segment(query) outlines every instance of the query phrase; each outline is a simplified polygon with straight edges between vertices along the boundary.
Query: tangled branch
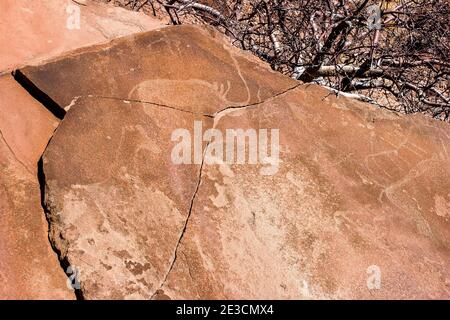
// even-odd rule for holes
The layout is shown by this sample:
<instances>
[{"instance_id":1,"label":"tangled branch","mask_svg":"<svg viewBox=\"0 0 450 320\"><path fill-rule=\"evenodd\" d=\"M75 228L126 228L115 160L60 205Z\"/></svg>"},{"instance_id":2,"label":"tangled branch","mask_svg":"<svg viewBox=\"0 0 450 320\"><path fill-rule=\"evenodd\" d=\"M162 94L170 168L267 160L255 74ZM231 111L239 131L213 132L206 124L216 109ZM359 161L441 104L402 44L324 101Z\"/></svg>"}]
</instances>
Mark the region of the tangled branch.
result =
<instances>
[{"instance_id":1,"label":"tangled branch","mask_svg":"<svg viewBox=\"0 0 450 320\"><path fill-rule=\"evenodd\" d=\"M150 7L154 14L158 11L169 15L173 24L192 23L204 23L212 25L229 37L236 46L252 52L270 64L273 69L304 82L314 82L328 87L339 93L345 93L393 110L409 113L421 112L446 121L450 121L449 72L449 28L448 19L450 8L445 0L237 0L205 0L201 1L181 0L135 0L124 3L134 9ZM379 8L379 16L374 16L374 11Z\"/></svg>"}]
</instances>

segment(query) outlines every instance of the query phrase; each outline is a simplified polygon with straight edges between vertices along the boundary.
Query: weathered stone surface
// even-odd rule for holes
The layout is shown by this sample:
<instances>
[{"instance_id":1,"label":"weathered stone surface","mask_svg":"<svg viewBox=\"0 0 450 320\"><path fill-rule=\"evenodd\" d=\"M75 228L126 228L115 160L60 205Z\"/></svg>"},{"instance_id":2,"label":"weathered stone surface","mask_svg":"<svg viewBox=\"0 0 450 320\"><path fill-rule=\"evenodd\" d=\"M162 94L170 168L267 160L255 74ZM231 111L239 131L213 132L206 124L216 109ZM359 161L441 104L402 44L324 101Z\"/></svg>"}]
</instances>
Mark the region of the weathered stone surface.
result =
<instances>
[{"instance_id":1,"label":"weathered stone surface","mask_svg":"<svg viewBox=\"0 0 450 320\"><path fill-rule=\"evenodd\" d=\"M125 102L117 99L81 98L69 113L52 140L52 146L45 152L44 163L46 179L47 199L52 221L51 238L71 264L80 269L84 298L149 298L163 280L169 265L190 207L190 202L196 188L200 165L178 166L171 163L170 144L171 131L179 127L190 127L199 116L188 113L147 104ZM205 123L213 121L206 117Z\"/></svg>"},{"instance_id":2,"label":"weathered stone surface","mask_svg":"<svg viewBox=\"0 0 450 320\"><path fill-rule=\"evenodd\" d=\"M48 227L43 210L40 204L40 191L37 176L37 163L54 131L59 122L50 112L28 94L9 74L12 69L25 64L38 63L72 49L103 42L119 36L161 27L161 23L146 16L117 8L86 1L87 6L77 6L73 1L59 0L31 1L22 0L1 0L0 6L0 196L0 299L75 299L75 294L66 287L66 277L48 240ZM75 13L74 8L80 8L80 29L67 29L68 16Z\"/></svg>"},{"instance_id":3,"label":"weathered stone surface","mask_svg":"<svg viewBox=\"0 0 450 320\"><path fill-rule=\"evenodd\" d=\"M179 247L176 262L162 290L173 299L270 299L274 298L293 299L373 299L449 298L450 292L448 285L450 260L450 129L448 125L420 117L400 116L371 106L332 96L324 89L314 86L302 86L278 98L254 107L232 110L220 116L216 128L223 132L227 129L241 128L245 129L280 128L281 164L277 173L272 176L260 175L261 166L237 165L204 165L200 185L185 234ZM370 290L366 287L372 266L377 266L381 272L381 286L379 290Z\"/></svg>"},{"instance_id":4,"label":"weathered stone surface","mask_svg":"<svg viewBox=\"0 0 450 320\"><path fill-rule=\"evenodd\" d=\"M145 15L87 0L86 5L80 5L70 0L49 0L39 1L17 0L2 0L0 4L0 70L9 70L25 64L38 63L45 59L54 57L64 52L86 46L107 41L125 35L157 28L162 26L161 22ZM75 24L79 20L79 29Z\"/></svg>"},{"instance_id":5,"label":"weathered stone surface","mask_svg":"<svg viewBox=\"0 0 450 320\"><path fill-rule=\"evenodd\" d=\"M89 102L90 117L96 119L118 104L121 110L129 109L130 127L123 130L123 136L109 135L113 143L128 136L123 155L117 155L118 145L105 149L104 141L83 151L77 149L80 143L88 146L92 141L90 137L84 142L76 134L73 141L67 136L79 130L77 122L68 129L61 127L54 139L54 144L60 143L62 150L50 149L48 153L54 157L65 157L75 149L78 154L67 160L76 169L71 174L74 180L66 185L58 187L63 195L73 184L84 185L79 177L86 177L89 184L106 179L105 184L100 184L98 192L105 192L106 196L97 213L92 215L106 220L119 218L124 208L115 208L117 199L110 190L127 188L138 197L142 192L136 192L135 186L128 186L126 178L113 182L105 177L121 168L129 178L130 165L136 166L134 152L127 157L130 151L141 153L144 160L155 156L147 152L152 143L145 142L146 147L132 149L136 141L132 138L140 133L144 140L153 135L157 127L144 122L137 133L132 127L133 121L147 117L154 108L165 117L165 122L181 127L192 126L195 118L234 105L254 103L296 85L293 81L275 74L250 55L243 56L219 39L211 40L208 31L193 27L181 27L162 30L145 35L139 35L115 41L109 45L89 48L42 66L27 68L21 70L34 84L62 106L77 106L81 112L80 101L94 101L104 109L98 109ZM89 279L83 284L91 290L84 290L85 297L150 297L164 278L171 263L174 250L189 209L191 199L197 186L199 165L193 165L185 174L186 168L172 165L153 170L154 174L142 180L141 184L148 185L156 190L153 201L162 205L161 214L169 216L164 219L150 215L150 219L145 223L132 226L138 216L146 213L147 208L152 201L151 197L143 204L131 209L129 218L120 217L130 225L129 234L139 235L135 240L125 240L121 249L106 246L110 243L118 243L117 234L111 231L111 235L103 239L94 236L81 240L82 245L98 242L90 251L94 259L100 255L104 257L105 268L111 268L107 274L97 271L93 275L85 265L84 248L79 254L78 239L84 231L73 236L55 227L52 231L52 237L63 254L67 252L70 263L82 269L84 277L95 279L95 285L89 286ZM51 161L46 164L47 183L52 187L52 182L68 165L58 161ZM117 113L117 117L105 118L104 126L118 133L117 126L122 127L125 115ZM77 210L76 217L81 216L83 221L88 221L86 234L92 235L89 231L91 219L85 219L78 208L69 206L61 216L72 216L71 210ZM135 107L140 103L124 103L119 97L140 101L151 101L157 104L144 103L145 110L139 113ZM153 228L153 224L160 219L162 234L140 237ZM129 51L149 50L150 43L153 54L130 56ZM170 154L159 155L165 160L157 158L149 163L153 165L161 162L170 163ZM113 274L125 273L131 276L110 282L106 280ZM163 141L170 132L178 127L167 126L167 133L154 136L157 141ZM157 251L151 248L145 249L146 242L163 243ZM124 167L110 168L112 157L121 161ZM91 123L99 133L103 122L97 120ZM173 121L184 108L182 113L189 121ZM76 196L83 201L88 191L78 190ZM269 77L279 79L272 85L266 81ZM108 186L108 190L99 191L111 182L115 187ZM65 207L55 201L50 206ZM137 244L134 252L132 248L129 241ZM77 171L85 165L91 168L81 171ZM113 229L120 224L120 220L112 225ZM175 176L167 177L167 172L172 172ZM72 225L73 221L68 219L65 223ZM53 224L60 225L56 217ZM59 241L61 232L65 240ZM222 62L220 69L216 66L218 62ZM105 211L112 215L103 217ZM205 121L213 121L205 115ZM104 277L104 281L98 281L98 277ZM143 175L141 171L133 176Z\"/></svg>"},{"instance_id":6,"label":"weathered stone surface","mask_svg":"<svg viewBox=\"0 0 450 320\"><path fill-rule=\"evenodd\" d=\"M8 144L18 161L22 162L29 172L36 176L37 173L37 164L49 140L59 123L58 119L31 96L9 75L0 76L0 129L5 140Z\"/></svg>"},{"instance_id":7,"label":"weathered stone surface","mask_svg":"<svg viewBox=\"0 0 450 320\"><path fill-rule=\"evenodd\" d=\"M46 177L46 203L50 212L52 241L71 264L80 268L83 294L87 298L323 298L449 298L450 234L450 129L448 125L418 116L402 116L347 99L334 97L318 86L301 86L272 72L262 63L229 47L216 35L195 27L174 27L114 41L111 45L90 48L42 66L21 69L22 73L59 104L71 107L44 154L44 170ZM176 142L171 140L174 129L185 128L192 134L195 119L202 122L203 129L280 129L280 165L271 177L260 174L261 165L206 164L175 165L170 157ZM375 268L381 272L381 289L368 289L367 282ZM207 153L212 144L202 143Z\"/></svg>"},{"instance_id":8,"label":"weathered stone surface","mask_svg":"<svg viewBox=\"0 0 450 320\"><path fill-rule=\"evenodd\" d=\"M225 107L255 103L295 86L296 82L270 70L260 61L250 54L243 54L227 43L219 33L194 26L170 27L117 39L106 45L95 46L80 50L40 66L23 68L19 71L62 107L68 107L73 103L74 97L93 95L94 96L167 104L174 108L187 110L191 112L211 114Z\"/></svg>"},{"instance_id":9,"label":"weathered stone surface","mask_svg":"<svg viewBox=\"0 0 450 320\"><path fill-rule=\"evenodd\" d=\"M72 290L68 289L66 285L66 277L59 264L57 256L50 246L47 234L48 225L40 201L40 190L37 178L37 162L43 151L58 122L49 112L33 99L9 76L2 76L0 80L0 144L0 293L0 299L71 299L75 297Z\"/></svg>"}]
</instances>

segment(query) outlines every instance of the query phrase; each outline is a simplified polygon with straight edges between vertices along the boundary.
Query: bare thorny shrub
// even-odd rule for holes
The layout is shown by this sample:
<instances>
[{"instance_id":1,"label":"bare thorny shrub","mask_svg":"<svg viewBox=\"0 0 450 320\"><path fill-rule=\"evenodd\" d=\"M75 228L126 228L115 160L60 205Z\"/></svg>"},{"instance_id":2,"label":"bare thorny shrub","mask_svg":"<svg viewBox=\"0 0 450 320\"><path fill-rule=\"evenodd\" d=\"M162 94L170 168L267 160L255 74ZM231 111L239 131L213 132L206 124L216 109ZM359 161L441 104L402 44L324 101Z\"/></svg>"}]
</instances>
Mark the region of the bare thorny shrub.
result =
<instances>
[{"instance_id":1,"label":"bare thorny shrub","mask_svg":"<svg viewBox=\"0 0 450 320\"><path fill-rule=\"evenodd\" d=\"M426 113L437 119L450 121L449 72L449 22L450 6L446 0L348 0L205 0L201 1L181 0L112 0L133 10L142 10L153 15L168 15L173 24L192 23L206 23L214 26L231 38L235 45L245 50L249 50L270 64L273 69L307 83L315 82L328 87L338 94L343 94L374 103L386 108L406 113Z\"/></svg>"}]
</instances>

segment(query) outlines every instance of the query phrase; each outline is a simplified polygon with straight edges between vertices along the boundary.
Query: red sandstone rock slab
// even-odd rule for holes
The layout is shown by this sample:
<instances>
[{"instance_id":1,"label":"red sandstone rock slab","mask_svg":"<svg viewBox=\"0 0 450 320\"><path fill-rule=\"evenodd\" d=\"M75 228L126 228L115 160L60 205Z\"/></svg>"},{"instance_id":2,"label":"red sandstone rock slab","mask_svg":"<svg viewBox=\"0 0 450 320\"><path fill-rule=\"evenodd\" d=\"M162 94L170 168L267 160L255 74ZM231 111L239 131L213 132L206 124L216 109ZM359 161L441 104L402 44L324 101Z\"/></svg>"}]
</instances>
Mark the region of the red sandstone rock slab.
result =
<instances>
[{"instance_id":1,"label":"red sandstone rock slab","mask_svg":"<svg viewBox=\"0 0 450 320\"><path fill-rule=\"evenodd\" d=\"M81 98L68 114L52 140L52 147L47 150L44 157L47 205L51 212L51 239L69 263L80 270L84 299L126 299L134 298L149 299L157 288L157 284L163 281L189 210L191 198L196 189L200 165L179 166L172 163L169 148L171 132L179 127L191 126L201 116L149 104L135 103L115 99ZM212 124L212 120L205 117L204 122Z\"/></svg>"},{"instance_id":2,"label":"red sandstone rock slab","mask_svg":"<svg viewBox=\"0 0 450 320\"><path fill-rule=\"evenodd\" d=\"M0 134L0 284L0 299L75 299L74 291L68 288L66 282L67 278L59 264L57 255L52 251L47 235L48 225L42 208L40 204L40 189L35 175L30 173L23 164L18 162Z\"/></svg>"},{"instance_id":3,"label":"red sandstone rock slab","mask_svg":"<svg viewBox=\"0 0 450 320\"><path fill-rule=\"evenodd\" d=\"M43 210L40 204L40 191L37 179L37 163L59 121L7 74L0 77L0 172L0 241L0 299L74 299L73 291L67 288L65 275L47 238L47 224ZM162 26L161 22L144 15L88 1L86 6L80 6L71 1L61 0L29 1L23 0L2 0L0 6L0 74L7 73L12 69L25 64L38 63L67 51L94 44L132 33L144 31ZM68 28L68 19L75 19L79 9L79 28Z\"/></svg>"},{"instance_id":4,"label":"red sandstone rock slab","mask_svg":"<svg viewBox=\"0 0 450 320\"><path fill-rule=\"evenodd\" d=\"M66 277L58 262L58 258L51 248L47 233L48 225L40 201L40 190L37 178L37 163L59 121L39 103L30 96L10 75L0 77L0 146L0 281L0 299L74 299L73 290L69 290L66 284Z\"/></svg>"},{"instance_id":5,"label":"red sandstone rock slab","mask_svg":"<svg viewBox=\"0 0 450 320\"><path fill-rule=\"evenodd\" d=\"M184 237L179 248L175 264L162 288L165 294L175 299L373 299L413 299L448 298L450 294L446 281L450 276L450 128L447 124L419 117L400 116L368 105L329 96L327 91L316 86L302 86L278 98L254 107L230 110L216 117L216 128L223 132L229 129L251 129L278 128L280 133L280 163L277 173L269 176L260 175L261 165L203 165L201 181ZM369 290L367 283L374 268L380 268L380 289Z\"/></svg>"},{"instance_id":6,"label":"red sandstone rock slab","mask_svg":"<svg viewBox=\"0 0 450 320\"><path fill-rule=\"evenodd\" d=\"M304 86L264 103L251 107L223 111L215 117L215 127L224 133L226 129L280 128L281 161L277 172L271 176L261 175L259 165L204 165L199 179L199 166L171 165L171 131L179 127L192 131L193 121L202 119L180 111L139 103L93 98L78 101L67 115L45 155L48 205L55 219L53 239L65 239L56 245L63 250L72 264L79 265L87 276L82 282L85 296L89 298L147 298L157 292L175 299L284 298L288 299L357 298L448 298L449 234L449 125L419 117L400 116L346 99L327 97L327 92L314 86ZM382 272L380 290L368 290L367 281L374 266ZM204 129L211 128L211 119L205 118ZM190 198L195 194L193 206L189 211Z\"/></svg>"},{"instance_id":7,"label":"red sandstone rock slab","mask_svg":"<svg viewBox=\"0 0 450 320\"><path fill-rule=\"evenodd\" d=\"M58 119L30 95L9 75L0 77L0 130L5 140L8 144L18 161L22 162L30 173L37 175L37 164L49 140L59 123Z\"/></svg>"},{"instance_id":8,"label":"red sandstone rock slab","mask_svg":"<svg viewBox=\"0 0 450 320\"><path fill-rule=\"evenodd\" d=\"M22 69L23 74L62 106L71 106L45 153L46 203L50 213L53 243L70 263L81 267L83 295L88 298L243 298L247 299L276 298L445 298L449 296L450 236L450 171L450 125L417 116L402 116L351 100L335 97L317 86L296 86L292 81L271 72L268 68L197 28L188 26L170 28L118 40L109 45L87 49L42 66ZM228 129L279 129L280 161L272 175L261 174L261 164L175 164L170 157L177 142L173 139L174 130L184 128L191 137L195 121L202 121L203 130L213 127L224 133ZM379 271L379 290L367 285L374 273ZM207 154L211 144L202 143L201 154ZM146 54L149 48L163 63Z\"/></svg>"},{"instance_id":9,"label":"red sandstone rock slab","mask_svg":"<svg viewBox=\"0 0 450 320\"><path fill-rule=\"evenodd\" d=\"M173 113L172 117L165 116L167 123L175 123L179 113L190 119L191 126L195 117L214 112L232 105L254 103L296 85L292 80L284 78L271 71L262 63L249 55L242 55L235 49L224 44L221 39L211 41L209 32L195 27L179 27L117 40L109 45L102 45L69 54L67 59L56 59L55 62L36 67L25 68L20 71L43 91L62 106L72 105L79 107L79 101L84 101L82 96L92 95L111 98L87 98L103 105L103 110L89 102L93 113L91 118L97 118L118 104L126 111L128 104L119 98L123 96L136 101L151 101L157 104L144 103L145 112L149 113L152 108L156 108L158 112ZM181 222L163 219L161 228L154 230L153 243L166 243L157 251L141 252L143 240L140 236L134 240L124 240L123 248L111 251L107 244L118 242L112 231L113 238L98 240L99 244L90 251L94 258L103 251L103 257L109 257L111 265L105 263L108 273L103 273L104 281L98 281L101 272L91 273L81 257L84 251L70 250L70 243L77 241L66 234L67 226L59 230L56 226L52 230L52 236L59 250L67 254L68 261L85 270L88 279L92 276L96 283L83 282L85 297L150 297L157 288L156 284L164 281L165 271L169 266L180 231L189 210L189 201L196 189L199 163L183 175L172 168L163 167L144 180L161 178L162 182L160 188L166 184L170 198L159 200L167 202L161 209L164 214L171 211L169 204L173 202L175 207L181 214ZM109 157L126 159L125 155L112 155L117 152L116 148L104 150L104 141L93 141L89 140L84 143L96 142L90 152L85 150L68 160L75 170L73 174L74 183L79 184L78 178L102 175L102 170L98 169L102 162L107 173L111 172ZM59 134L55 138L64 149L50 154L64 157L72 150L76 150L81 140L77 137L72 141L66 136L59 141ZM105 219L114 219L115 198L107 198L99 208L98 215L112 211ZM59 161L48 163L47 181L51 181L67 167L61 167ZM123 56L123 52L145 50L152 42L155 47L150 56L135 57ZM151 229L156 218L151 216L150 220L141 226L131 227L130 233L142 234ZM82 168L81 175L78 169L87 164L83 156L102 149L98 159L94 156L88 156L93 162L89 167L94 170L90 173ZM132 275L131 280L125 278L109 284L107 276L126 272ZM123 114L118 112L114 117L105 119L107 126L112 122L121 127ZM149 115L136 112L136 106L140 103L130 103L128 114L138 113L132 119L145 118ZM267 76L274 77L280 81L261 87ZM178 66L160 62L161 58L179 62ZM138 129L149 134L157 129L147 126ZM75 122L69 131L61 127L60 132L78 132ZM141 246L135 249L129 247L129 241L137 241ZM94 64L100 68L93 71L91 61L99 59L104 62ZM131 214L130 219L135 219L142 211L138 206L139 211ZM217 61L223 61L222 69L215 70ZM183 56L178 54L180 47L187 51ZM133 185L127 187L132 192L138 192ZM61 192L66 192L70 185L61 187ZM52 73L47 67L58 72L65 69L64 73ZM129 159L123 162L131 166L134 162ZM59 234L63 235L64 241L58 242ZM94 242L95 238L88 238L89 245ZM167 178L167 172L171 172L175 175ZM145 148L137 151L146 155ZM96 130L100 130L99 124L95 121ZM180 127L184 127L188 121L184 120ZM70 207L65 214L71 216ZM161 66L165 66L169 70L163 71ZM157 157L153 165L161 161ZM153 197L158 200L158 191ZM87 81L91 83L88 87L84 85ZM128 259L125 265L121 259ZM89 68L82 71L83 65ZM54 207L56 200L49 205ZM75 116L72 112L68 119ZM112 76L104 82L106 76ZM60 225L55 219L54 225ZM133 140L127 144L133 145ZM213 33L216 38L220 35Z\"/></svg>"},{"instance_id":10,"label":"red sandstone rock slab","mask_svg":"<svg viewBox=\"0 0 450 320\"><path fill-rule=\"evenodd\" d=\"M51 0L39 1L17 0L1 0L0 5L0 70L9 70L25 64L38 63L45 59L57 56L64 52L86 46L107 41L125 35L157 28L162 26L161 22L145 15L87 0L87 6L79 5L70 0ZM79 28L76 27L76 20L79 20Z\"/></svg>"},{"instance_id":11,"label":"red sandstone rock slab","mask_svg":"<svg viewBox=\"0 0 450 320\"><path fill-rule=\"evenodd\" d=\"M21 73L63 108L72 104L75 97L88 95L157 103L201 114L211 114L229 106L243 105L259 102L298 84L294 81L270 70L267 65L248 53L246 54L231 46L218 32L194 26L182 26L168 27L158 30L117 39L108 44L95 46L77 51L40 66L20 68Z\"/></svg>"}]
</instances>

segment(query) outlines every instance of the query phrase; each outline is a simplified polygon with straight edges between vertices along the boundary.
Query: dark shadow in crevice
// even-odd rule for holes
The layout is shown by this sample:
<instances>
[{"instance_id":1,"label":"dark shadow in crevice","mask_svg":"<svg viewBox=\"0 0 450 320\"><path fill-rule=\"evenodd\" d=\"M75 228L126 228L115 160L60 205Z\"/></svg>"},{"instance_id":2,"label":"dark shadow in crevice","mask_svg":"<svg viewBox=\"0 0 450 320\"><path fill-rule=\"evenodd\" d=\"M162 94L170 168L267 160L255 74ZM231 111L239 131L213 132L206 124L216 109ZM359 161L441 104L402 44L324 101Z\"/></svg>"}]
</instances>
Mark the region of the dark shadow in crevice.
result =
<instances>
[{"instance_id":1,"label":"dark shadow in crevice","mask_svg":"<svg viewBox=\"0 0 450 320\"><path fill-rule=\"evenodd\" d=\"M17 82L35 99L38 101L46 108L57 118L61 120L65 117L66 111L62 108L52 99L48 95L42 91L30 80L19 70L12 71L12 75Z\"/></svg>"},{"instance_id":2,"label":"dark shadow in crevice","mask_svg":"<svg viewBox=\"0 0 450 320\"><path fill-rule=\"evenodd\" d=\"M64 273L65 273L71 265L66 256L62 257L62 253L61 253L60 249L55 246L53 241L50 236L51 235L50 230L51 226L50 215L50 211L46 204L45 197L46 180L43 165L43 161L42 156L38 162L37 178L38 178L40 189L40 199L42 208L43 208L48 225L48 239L53 250L57 254L60 265ZM85 300L84 295L82 289L73 288L75 296L77 300Z\"/></svg>"},{"instance_id":3,"label":"dark shadow in crevice","mask_svg":"<svg viewBox=\"0 0 450 320\"><path fill-rule=\"evenodd\" d=\"M61 120L65 117L66 111L62 108L52 99L45 93L41 90L19 70L16 70L11 73L14 78L32 97L38 101L57 118ZM53 250L57 255L61 267L66 275L70 279L66 272L71 265L66 256L63 257L61 250L55 246L54 238L52 240L50 231L51 225L51 215L46 203L45 196L46 180L43 165L42 155L37 164L37 177L40 189L40 198L41 206L45 214L48 225L48 240ZM73 288L75 296L77 300L85 300L82 289Z\"/></svg>"}]
</instances>

